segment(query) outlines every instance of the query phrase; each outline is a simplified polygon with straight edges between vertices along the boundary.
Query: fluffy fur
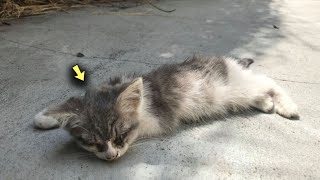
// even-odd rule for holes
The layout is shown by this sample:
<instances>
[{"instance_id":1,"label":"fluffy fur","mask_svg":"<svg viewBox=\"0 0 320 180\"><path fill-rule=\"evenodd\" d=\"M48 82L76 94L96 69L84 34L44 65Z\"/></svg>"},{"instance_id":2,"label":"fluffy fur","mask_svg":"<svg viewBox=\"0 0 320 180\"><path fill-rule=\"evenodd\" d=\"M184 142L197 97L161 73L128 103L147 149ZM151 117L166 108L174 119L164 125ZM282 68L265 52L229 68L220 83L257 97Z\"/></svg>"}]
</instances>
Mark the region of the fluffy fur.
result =
<instances>
[{"instance_id":1,"label":"fluffy fur","mask_svg":"<svg viewBox=\"0 0 320 180\"><path fill-rule=\"evenodd\" d=\"M83 97L73 97L60 105L47 108L36 116L34 123L37 128L47 129L60 126L65 128L76 140L80 146L89 151L95 153L98 158L109 160L113 160L122 156L137 138L142 137L158 136L177 129L182 122L196 122L205 117L224 115L230 111L236 112L254 107L266 113L275 112L286 118L293 119L299 119L298 111L296 105L280 86L271 79L263 75L253 73L248 67L253 63L253 59L246 59L238 60L226 57L194 57L181 63L165 65L147 74L136 74L112 78L107 82L96 88L89 89Z\"/></svg>"}]
</instances>

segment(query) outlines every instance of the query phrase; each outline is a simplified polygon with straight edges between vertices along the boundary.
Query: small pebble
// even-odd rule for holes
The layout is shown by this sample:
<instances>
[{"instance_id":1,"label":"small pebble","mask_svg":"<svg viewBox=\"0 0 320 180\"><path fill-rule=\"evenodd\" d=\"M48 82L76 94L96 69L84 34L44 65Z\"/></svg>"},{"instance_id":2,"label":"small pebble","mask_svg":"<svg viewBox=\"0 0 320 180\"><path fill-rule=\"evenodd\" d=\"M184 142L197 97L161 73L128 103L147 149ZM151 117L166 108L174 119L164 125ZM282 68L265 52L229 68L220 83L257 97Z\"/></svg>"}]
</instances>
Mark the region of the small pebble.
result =
<instances>
[{"instance_id":1,"label":"small pebble","mask_svg":"<svg viewBox=\"0 0 320 180\"><path fill-rule=\"evenodd\" d=\"M79 52L79 54L78 52L76 56L79 57L84 57L84 54Z\"/></svg>"}]
</instances>

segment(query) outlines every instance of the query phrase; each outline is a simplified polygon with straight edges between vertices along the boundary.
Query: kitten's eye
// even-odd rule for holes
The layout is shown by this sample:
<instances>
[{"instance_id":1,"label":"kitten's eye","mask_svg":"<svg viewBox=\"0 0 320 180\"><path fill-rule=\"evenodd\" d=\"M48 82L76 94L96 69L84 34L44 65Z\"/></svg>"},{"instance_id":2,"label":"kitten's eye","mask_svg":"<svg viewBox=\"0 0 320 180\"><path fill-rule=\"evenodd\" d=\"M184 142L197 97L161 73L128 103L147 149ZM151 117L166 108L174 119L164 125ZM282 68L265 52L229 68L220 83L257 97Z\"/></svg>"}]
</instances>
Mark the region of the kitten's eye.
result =
<instances>
[{"instance_id":1,"label":"kitten's eye","mask_svg":"<svg viewBox=\"0 0 320 180\"><path fill-rule=\"evenodd\" d=\"M123 140L123 135L118 136L114 141L114 144L118 146L123 146L124 145Z\"/></svg>"},{"instance_id":2,"label":"kitten's eye","mask_svg":"<svg viewBox=\"0 0 320 180\"><path fill-rule=\"evenodd\" d=\"M93 143L91 142L86 141L86 140L81 137L77 137L79 138L76 138L81 144L89 146L93 145Z\"/></svg>"},{"instance_id":3,"label":"kitten's eye","mask_svg":"<svg viewBox=\"0 0 320 180\"><path fill-rule=\"evenodd\" d=\"M101 144L96 144L97 149L100 153L101 152L105 151L106 147L105 149L105 145Z\"/></svg>"},{"instance_id":4,"label":"kitten's eye","mask_svg":"<svg viewBox=\"0 0 320 180\"><path fill-rule=\"evenodd\" d=\"M80 141L80 143L85 145L89 145L91 143L89 143L82 138L83 137L78 137L76 138L79 143Z\"/></svg>"}]
</instances>

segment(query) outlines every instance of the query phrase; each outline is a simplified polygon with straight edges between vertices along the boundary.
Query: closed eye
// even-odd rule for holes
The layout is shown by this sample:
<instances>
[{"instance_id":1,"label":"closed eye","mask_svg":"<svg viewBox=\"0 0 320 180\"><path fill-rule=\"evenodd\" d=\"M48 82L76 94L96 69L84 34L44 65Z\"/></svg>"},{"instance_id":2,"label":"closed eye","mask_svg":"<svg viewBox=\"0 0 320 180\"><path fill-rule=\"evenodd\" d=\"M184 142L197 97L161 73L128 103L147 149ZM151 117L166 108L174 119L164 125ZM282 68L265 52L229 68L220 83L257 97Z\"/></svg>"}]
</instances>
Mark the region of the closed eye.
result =
<instances>
[{"instance_id":1,"label":"closed eye","mask_svg":"<svg viewBox=\"0 0 320 180\"><path fill-rule=\"evenodd\" d=\"M123 147L124 145L124 140L122 136L117 137L114 141L114 144L120 147Z\"/></svg>"},{"instance_id":2,"label":"closed eye","mask_svg":"<svg viewBox=\"0 0 320 180\"><path fill-rule=\"evenodd\" d=\"M102 152L106 150L106 146L102 144L96 144L96 145L98 152Z\"/></svg>"},{"instance_id":3,"label":"closed eye","mask_svg":"<svg viewBox=\"0 0 320 180\"><path fill-rule=\"evenodd\" d=\"M137 124L133 124L130 128L123 130L125 129L120 130L116 128L115 129L116 137L113 142L116 145L120 147L123 147L126 142L129 139L127 138L130 133L138 127L138 123L135 123Z\"/></svg>"},{"instance_id":4,"label":"closed eye","mask_svg":"<svg viewBox=\"0 0 320 180\"><path fill-rule=\"evenodd\" d=\"M133 129L129 128L131 129L129 129L120 135L118 135L114 142L116 145L123 146L125 141L126 141L127 137L129 134Z\"/></svg>"},{"instance_id":5,"label":"closed eye","mask_svg":"<svg viewBox=\"0 0 320 180\"><path fill-rule=\"evenodd\" d=\"M138 123L134 124L129 128L125 130L122 130L121 134L120 132L118 136L122 136L123 139L125 139L130 132L134 130L138 127ZM118 134L118 133L116 130L117 134Z\"/></svg>"},{"instance_id":6,"label":"closed eye","mask_svg":"<svg viewBox=\"0 0 320 180\"><path fill-rule=\"evenodd\" d=\"M79 143L83 146L86 146L91 148L95 147L95 143L91 141L86 140L81 137L77 137L76 139L78 143Z\"/></svg>"},{"instance_id":7,"label":"closed eye","mask_svg":"<svg viewBox=\"0 0 320 180\"><path fill-rule=\"evenodd\" d=\"M82 144L86 145L90 145L90 143L89 143L82 138L81 137L77 137L76 140Z\"/></svg>"}]
</instances>

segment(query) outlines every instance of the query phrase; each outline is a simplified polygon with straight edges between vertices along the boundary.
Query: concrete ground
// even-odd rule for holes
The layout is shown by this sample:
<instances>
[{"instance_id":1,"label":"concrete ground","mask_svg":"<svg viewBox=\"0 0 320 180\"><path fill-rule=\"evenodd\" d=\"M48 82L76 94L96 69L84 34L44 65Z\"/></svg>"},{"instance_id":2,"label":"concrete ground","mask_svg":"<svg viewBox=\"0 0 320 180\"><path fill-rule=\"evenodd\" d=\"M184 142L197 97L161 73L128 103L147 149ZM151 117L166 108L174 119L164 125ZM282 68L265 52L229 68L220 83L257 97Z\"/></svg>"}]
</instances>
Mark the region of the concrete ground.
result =
<instances>
[{"instance_id":1,"label":"concrete ground","mask_svg":"<svg viewBox=\"0 0 320 180\"><path fill-rule=\"evenodd\" d=\"M232 0L169 0L161 1L158 5L168 9L177 8L174 13L163 13L147 5L119 10L107 7L89 8L20 19L13 21L11 26L0 25L0 123L0 179L6 180L15 179L175 179L320 179L320 79L320 2L315 0L262 0L258 1ZM239 57L250 57L256 60L252 68L273 78L288 91L299 106L301 121L290 121L274 114L251 113L240 116L232 116L220 121L212 121L199 126L193 126L171 136L151 140L135 145L123 158L111 163L100 160L78 148L67 133L62 130L41 131L33 129L32 122L35 114L48 105L58 103L70 96L84 93L84 88L72 85L69 80L71 66L77 63L86 71L90 85L101 82L110 76L124 72L147 71L165 63L181 61L194 53L210 55L231 55ZM86 57L79 58L74 55L80 51Z\"/></svg>"}]
</instances>

